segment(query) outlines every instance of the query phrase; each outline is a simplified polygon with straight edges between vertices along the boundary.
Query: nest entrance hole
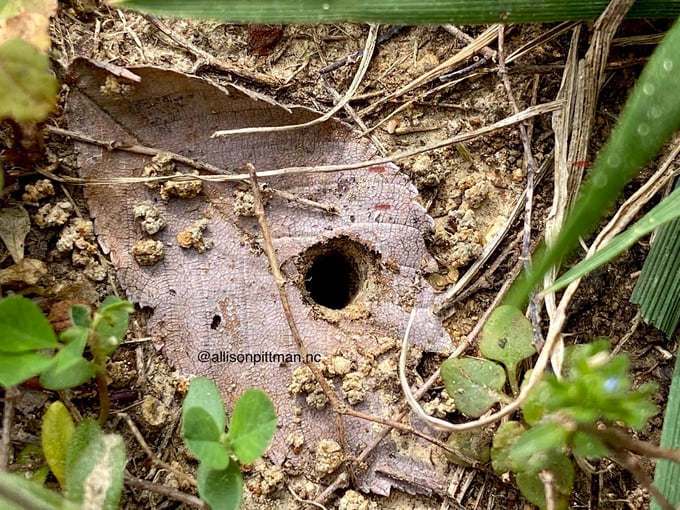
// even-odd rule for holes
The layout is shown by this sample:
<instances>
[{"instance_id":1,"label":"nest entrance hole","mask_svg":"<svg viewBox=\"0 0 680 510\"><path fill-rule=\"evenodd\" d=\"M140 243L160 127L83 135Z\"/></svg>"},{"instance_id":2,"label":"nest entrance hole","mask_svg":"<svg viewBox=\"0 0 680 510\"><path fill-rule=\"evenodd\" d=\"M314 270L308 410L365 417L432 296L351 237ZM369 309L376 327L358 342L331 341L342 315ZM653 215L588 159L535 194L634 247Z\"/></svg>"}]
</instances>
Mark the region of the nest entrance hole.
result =
<instances>
[{"instance_id":1,"label":"nest entrance hole","mask_svg":"<svg viewBox=\"0 0 680 510\"><path fill-rule=\"evenodd\" d=\"M306 250L303 256L303 264L304 286L310 300L319 305L334 310L342 310L352 303L366 286L369 270L375 257L365 246L346 237L338 237L312 246Z\"/></svg>"}]
</instances>

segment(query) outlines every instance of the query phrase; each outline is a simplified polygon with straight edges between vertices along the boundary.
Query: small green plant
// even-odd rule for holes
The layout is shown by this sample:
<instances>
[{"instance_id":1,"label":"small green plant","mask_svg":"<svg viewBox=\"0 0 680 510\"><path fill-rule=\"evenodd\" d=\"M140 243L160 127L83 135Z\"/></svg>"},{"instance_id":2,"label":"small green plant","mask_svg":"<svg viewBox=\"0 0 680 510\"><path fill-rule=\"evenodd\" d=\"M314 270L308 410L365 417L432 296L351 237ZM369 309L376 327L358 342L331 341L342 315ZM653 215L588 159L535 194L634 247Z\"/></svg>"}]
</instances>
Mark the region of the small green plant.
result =
<instances>
[{"instance_id":1,"label":"small green plant","mask_svg":"<svg viewBox=\"0 0 680 510\"><path fill-rule=\"evenodd\" d=\"M197 477L199 495L215 510L231 510L239 508L242 496L242 478L239 465L253 462L265 452L276 430L276 417L274 407L266 393L256 389L247 390L235 404L229 424L228 432L225 432L226 418L223 402L215 383L210 379L199 377L192 380L186 397L183 404L183 435L186 443L192 452L200 461Z\"/></svg>"},{"instance_id":2,"label":"small green plant","mask_svg":"<svg viewBox=\"0 0 680 510\"><path fill-rule=\"evenodd\" d=\"M40 375L40 384L47 389L58 390L75 387L95 377L100 401L100 425L107 419L110 405L106 374L106 359L119 345L127 331L129 315L134 309L130 303L115 296L108 296L94 313L85 305L73 305L70 310L70 318L73 325L57 336L50 323L37 305L29 299L19 296L11 296L0 300L0 337L3 341L0 345L0 385L7 387L17 385L36 375ZM92 356L91 360L82 356L87 346Z\"/></svg>"},{"instance_id":3,"label":"small green plant","mask_svg":"<svg viewBox=\"0 0 680 510\"><path fill-rule=\"evenodd\" d=\"M114 510L118 508L123 482L123 474L126 461L125 449L122 437L116 434L104 434L95 420L88 418L79 423L77 427L63 404L58 401L50 405L44 416L42 430L42 444L45 457L50 468L59 482L64 494L60 495L43 487L40 483L15 474L0 472L0 506L4 509L36 509L57 510L83 508L95 508L103 510Z\"/></svg>"},{"instance_id":4,"label":"small green plant","mask_svg":"<svg viewBox=\"0 0 680 510\"><path fill-rule=\"evenodd\" d=\"M532 344L533 335L531 325L518 308L507 305L496 308L482 329L482 340L480 344L480 352L486 359L465 357L448 359L442 363L441 372L448 394L455 400L457 409L468 417L479 417L498 402L508 403L512 399L502 391L508 380L512 391L515 395L519 392L517 370L521 361L533 355L536 351ZM490 360L501 362L502 366Z\"/></svg>"},{"instance_id":5,"label":"small green plant","mask_svg":"<svg viewBox=\"0 0 680 510\"><path fill-rule=\"evenodd\" d=\"M615 428L620 424L640 431L658 410L648 399L655 390L655 384L646 384L636 390L632 389L628 373L629 359L625 354L610 355L608 340L600 339L589 344L573 346L568 349L565 378L559 379L553 374L546 374L522 408L524 423L513 421L504 423L496 433L491 454L493 468L499 472L514 471L518 486L527 499L541 508L546 508L545 477L548 472L553 485L553 497L557 509L566 509L574 478L574 468L569 456L596 458L610 457L620 459L622 453L627 453L626 436Z\"/></svg>"},{"instance_id":6,"label":"small green plant","mask_svg":"<svg viewBox=\"0 0 680 510\"><path fill-rule=\"evenodd\" d=\"M567 509L575 471L571 457L596 458L615 456L626 449L625 434L614 430L614 423L641 430L649 418L657 413L657 408L647 399L656 389L651 383L632 391L628 372L629 360L625 354L610 355L608 341L600 339L588 344L568 347L565 363L565 376L561 380L553 374L546 374L522 407L522 421L509 421L502 424L493 435L493 446L489 448L487 431L455 432L448 442L464 457L448 457L455 463L466 465L472 460L484 463L491 458L493 468L499 473L514 472L518 486L524 496L542 509L547 508L545 492L546 476L550 479L556 509ZM506 370L489 359L463 358L446 360L442 365L441 374L449 394L455 400L458 410L470 417L479 417L497 403L512 400L503 391L506 384L506 372L512 394L517 395L518 364L533 353L531 325L518 309L505 305L494 310L483 329L480 350L484 356L502 362ZM526 382L532 371L528 371L523 377Z\"/></svg>"}]
</instances>

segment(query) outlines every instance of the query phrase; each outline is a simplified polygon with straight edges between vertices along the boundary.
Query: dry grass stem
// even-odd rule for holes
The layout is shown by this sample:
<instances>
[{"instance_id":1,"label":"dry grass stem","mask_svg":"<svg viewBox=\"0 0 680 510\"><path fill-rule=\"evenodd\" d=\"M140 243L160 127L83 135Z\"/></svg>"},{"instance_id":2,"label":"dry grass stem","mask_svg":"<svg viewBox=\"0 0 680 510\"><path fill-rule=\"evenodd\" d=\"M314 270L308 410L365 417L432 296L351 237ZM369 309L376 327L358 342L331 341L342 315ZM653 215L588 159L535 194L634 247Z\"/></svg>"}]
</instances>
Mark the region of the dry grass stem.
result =
<instances>
[{"instance_id":1,"label":"dry grass stem","mask_svg":"<svg viewBox=\"0 0 680 510\"><path fill-rule=\"evenodd\" d=\"M563 101L559 100L530 107L521 112L484 127L411 150L401 151L389 156L351 164L331 165L308 167L296 166L257 172L258 179L294 174L321 173L352 170L389 163L477 138L511 126L535 116L552 112L562 107ZM210 164L158 149L135 145L124 144L119 142L98 140L88 136L59 128L47 126L46 131L62 136L68 136L79 141L111 149L152 156L162 153L170 155L176 162L219 175L214 175L153 177L155 178L136 177L101 179L83 179L51 174L45 174L58 182L86 185L108 185L138 183L169 180L185 181L190 180L202 180L212 182L241 182L249 179L249 174L231 174L226 170Z\"/></svg>"},{"instance_id":2,"label":"dry grass stem","mask_svg":"<svg viewBox=\"0 0 680 510\"><path fill-rule=\"evenodd\" d=\"M343 97L337 103L333 108L321 116L311 121L300 124L266 127L257 127L228 130L219 130L212 134L212 138L242 134L263 133L289 131L313 126L324 122L332 118L334 115L345 107L356 93L365 75L370 63L376 44L377 39L378 25L372 24L370 27L361 61L358 69L351 84Z\"/></svg>"}]
</instances>

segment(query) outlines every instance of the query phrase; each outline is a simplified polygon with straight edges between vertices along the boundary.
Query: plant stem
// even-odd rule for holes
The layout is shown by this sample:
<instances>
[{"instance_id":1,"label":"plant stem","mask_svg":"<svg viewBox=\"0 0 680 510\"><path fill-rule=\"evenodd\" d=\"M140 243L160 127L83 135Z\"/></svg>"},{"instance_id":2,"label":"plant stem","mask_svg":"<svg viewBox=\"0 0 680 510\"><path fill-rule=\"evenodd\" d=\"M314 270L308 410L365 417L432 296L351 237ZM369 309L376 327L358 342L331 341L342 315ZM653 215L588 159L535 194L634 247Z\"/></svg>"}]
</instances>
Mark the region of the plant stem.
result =
<instances>
[{"instance_id":1,"label":"plant stem","mask_svg":"<svg viewBox=\"0 0 680 510\"><path fill-rule=\"evenodd\" d=\"M636 439L621 430L607 426L600 427L592 425L580 424L576 424L577 429L581 431L596 437L603 441L606 446L611 449L613 448L624 449L633 453L652 458L669 460L680 464L680 450L663 448L654 444Z\"/></svg>"},{"instance_id":2,"label":"plant stem","mask_svg":"<svg viewBox=\"0 0 680 510\"><path fill-rule=\"evenodd\" d=\"M110 411L110 398L108 390L108 381L105 366L96 365L95 378L100 405L100 411L98 419L99 426L103 426L108 418Z\"/></svg>"}]
</instances>

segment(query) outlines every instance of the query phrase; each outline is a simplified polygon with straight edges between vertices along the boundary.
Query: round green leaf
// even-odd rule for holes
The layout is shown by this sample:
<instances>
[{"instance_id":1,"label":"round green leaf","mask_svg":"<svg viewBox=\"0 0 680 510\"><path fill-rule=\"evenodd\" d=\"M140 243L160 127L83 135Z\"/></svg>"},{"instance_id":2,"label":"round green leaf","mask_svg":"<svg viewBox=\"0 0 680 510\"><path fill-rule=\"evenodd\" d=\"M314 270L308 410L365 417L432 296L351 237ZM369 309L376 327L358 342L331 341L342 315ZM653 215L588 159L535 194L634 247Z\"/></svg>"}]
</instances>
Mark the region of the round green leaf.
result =
<instances>
[{"instance_id":1,"label":"round green leaf","mask_svg":"<svg viewBox=\"0 0 680 510\"><path fill-rule=\"evenodd\" d=\"M40 354L28 352L24 353L4 353L0 352L0 386L7 387L14 386L21 383L42 372L54 363L54 358Z\"/></svg>"},{"instance_id":2,"label":"round green leaf","mask_svg":"<svg viewBox=\"0 0 680 510\"><path fill-rule=\"evenodd\" d=\"M224 470L215 470L202 463L199 466L197 474L197 482L199 494L204 501L208 503L213 510L238 510L242 497L242 477L238 465L232 462Z\"/></svg>"},{"instance_id":3,"label":"round green leaf","mask_svg":"<svg viewBox=\"0 0 680 510\"><path fill-rule=\"evenodd\" d=\"M468 357L449 359L443 362L441 368L441 376L444 381L447 391L454 400L457 408L464 414L471 417L479 417L498 401L507 401L508 397L500 392L504 385L506 380L505 372L501 366L489 360Z\"/></svg>"},{"instance_id":4,"label":"round green leaf","mask_svg":"<svg viewBox=\"0 0 680 510\"><path fill-rule=\"evenodd\" d=\"M50 324L40 308L32 300L19 296L10 296L0 301L0 339L0 352L15 353L33 351L31 350L54 348L57 344L57 337Z\"/></svg>"},{"instance_id":5,"label":"round green leaf","mask_svg":"<svg viewBox=\"0 0 680 510\"><path fill-rule=\"evenodd\" d=\"M11 118L18 122L38 122L44 120L56 105L56 96L58 89L57 81L51 72L49 58L43 54L33 45L20 39L13 39L0 44L0 119Z\"/></svg>"},{"instance_id":6,"label":"round green leaf","mask_svg":"<svg viewBox=\"0 0 680 510\"><path fill-rule=\"evenodd\" d=\"M518 308L510 305L502 305L495 309L486 322L482 330L482 339L480 343L480 352L489 359L499 361L505 365L509 373L516 374L516 367L520 362L536 353L533 343L533 333L531 323Z\"/></svg>"},{"instance_id":7,"label":"round green leaf","mask_svg":"<svg viewBox=\"0 0 680 510\"><path fill-rule=\"evenodd\" d=\"M266 392L255 389L245 391L235 404L230 422L228 436L233 452L242 463L250 463L262 455L267 449L276 429L276 416L274 407Z\"/></svg>"},{"instance_id":8,"label":"round green leaf","mask_svg":"<svg viewBox=\"0 0 680 510\"><path fill-rule=\"evenodd\" d=\"M226 418L224 406L221 396L217 387L213 381L204 377L197 377L191 380L188 392L183 403L183 415L189 409L195 407L199 407L209 414L220 433L224 431L226 424Z\"/></svg>"},{"instance_id":9,"label":"round green leaf","mask_svg":"<svg viewBox=\"0 0 680 510\"><path fill-rule=\"evenodd\" d=\"M198 407L192 407L183 411L183 430L185 442L191 451L201 462L213 469L221 470L226 468L230 461L228 453L225 447L220 441L223 434L222 430L218 428L210 414L204 408Z\"/></svg>"}]
</instances>

